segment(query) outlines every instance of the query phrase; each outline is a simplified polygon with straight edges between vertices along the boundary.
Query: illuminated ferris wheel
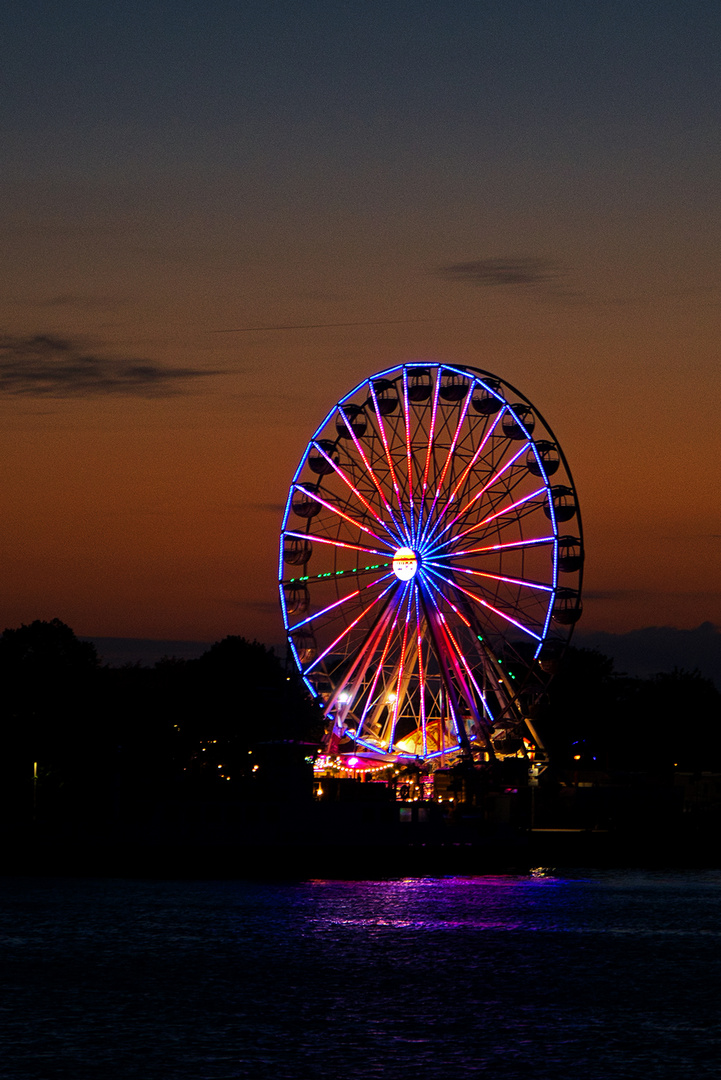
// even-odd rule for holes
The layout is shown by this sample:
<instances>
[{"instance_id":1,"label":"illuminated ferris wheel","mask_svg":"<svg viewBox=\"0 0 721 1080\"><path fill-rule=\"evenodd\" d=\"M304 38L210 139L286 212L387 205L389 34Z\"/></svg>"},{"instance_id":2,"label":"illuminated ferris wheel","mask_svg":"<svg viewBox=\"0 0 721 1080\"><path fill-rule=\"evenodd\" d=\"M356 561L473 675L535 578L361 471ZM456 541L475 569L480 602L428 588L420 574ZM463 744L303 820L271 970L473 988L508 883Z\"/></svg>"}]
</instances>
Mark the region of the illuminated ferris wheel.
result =
<instances>
[{"instance_id":1,"label":"illuminated ferris wheel","mask_svg":"<svg viewBox=\"0 0 721 1080\"><path fill-rule=\"evenodd\" d=\"M406 363L369 377L334 406L313 435L292 481L281 528L280 597L290 649L307 687L322 705L326 721L325 753L339 761L357 759L367 765L415 761L446 766L461 758L481 763L512 757L543 760L544 751L532 717L533 707L581 612L582 532L576 493L568 466L552 431L528 399L503 380L479 369L443 364Z\"/></svg>"}]
</instances>

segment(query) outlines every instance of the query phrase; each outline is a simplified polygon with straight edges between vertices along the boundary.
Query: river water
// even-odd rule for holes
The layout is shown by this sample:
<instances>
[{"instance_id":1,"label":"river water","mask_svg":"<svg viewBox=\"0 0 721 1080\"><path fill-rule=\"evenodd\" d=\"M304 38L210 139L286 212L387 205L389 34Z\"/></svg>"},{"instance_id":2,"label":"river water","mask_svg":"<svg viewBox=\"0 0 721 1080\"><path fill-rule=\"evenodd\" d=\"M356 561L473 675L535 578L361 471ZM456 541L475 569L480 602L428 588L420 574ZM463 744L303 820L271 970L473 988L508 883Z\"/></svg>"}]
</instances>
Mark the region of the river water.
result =
<instances>
[{"instance_id":1,"label":"river water","mask_svg":"<svg viewBox=\"0 0 721 1080\"><path fill-rule=\"evenodd\" d=\"M284 883L47 879L0 879L0 1077L4 1080L70 1080L251 1078L257 1080L474 1077L579 1079L721 1077L721 873L574 872L573 876L538 870L532 876Z\"/></svg>"}]
</instances>

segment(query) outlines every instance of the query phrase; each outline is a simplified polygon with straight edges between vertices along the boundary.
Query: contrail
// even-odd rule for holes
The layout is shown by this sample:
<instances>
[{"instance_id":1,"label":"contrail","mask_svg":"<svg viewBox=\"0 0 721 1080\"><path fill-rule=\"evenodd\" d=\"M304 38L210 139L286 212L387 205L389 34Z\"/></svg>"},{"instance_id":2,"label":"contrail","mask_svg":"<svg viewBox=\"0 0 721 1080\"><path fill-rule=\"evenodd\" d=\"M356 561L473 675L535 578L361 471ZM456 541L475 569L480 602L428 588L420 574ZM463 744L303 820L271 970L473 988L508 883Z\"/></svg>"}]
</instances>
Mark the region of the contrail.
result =
<instances>
[{"instance_id":1,"label":"contrail","mask_svg":"<svg viewBox=\"0 0 721 1080\"><path fill-rule=\"evenodd\" d=\"M225 329L210 331L214 333L241 333L257 331L284 331L323 328L334 328L421 323L427 323L449 321L470 321L465 317L444 316L446 317L363 321L320 324L274 325L257 326Z\"/></svg>"}]
</instances>

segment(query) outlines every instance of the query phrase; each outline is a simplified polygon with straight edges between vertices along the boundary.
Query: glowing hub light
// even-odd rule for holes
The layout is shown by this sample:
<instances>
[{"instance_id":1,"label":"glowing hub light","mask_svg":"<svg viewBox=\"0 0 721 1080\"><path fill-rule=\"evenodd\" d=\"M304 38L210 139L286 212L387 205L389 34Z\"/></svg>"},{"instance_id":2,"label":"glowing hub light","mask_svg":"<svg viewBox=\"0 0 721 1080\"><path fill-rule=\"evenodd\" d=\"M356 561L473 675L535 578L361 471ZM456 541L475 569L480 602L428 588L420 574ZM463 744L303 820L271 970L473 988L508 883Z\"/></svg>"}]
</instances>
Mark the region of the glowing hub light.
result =
<instances>
[{"instance_id":1,"label":"glowing hub light","mask_svg":"<svg viewBox=\"0 0 721 1080\"><path fill-rule=\"evenodd\" d=\"M348 759L348 764L353 768L359 763L360 759L354 756Z\"/></svg>"},{"instance_id":2,"label":"glowing hub light","mask_svg":"<svg viewBox=\"0 0 721 1080\"><path fill-rule=\"evenodd\" d=\"M397 550L394 556L392 565L393 571L398 579L402 581L408 581L415 575L418 568L418 562L416 554L409 548L402 547Z\"/></svg>"}]
</instances>

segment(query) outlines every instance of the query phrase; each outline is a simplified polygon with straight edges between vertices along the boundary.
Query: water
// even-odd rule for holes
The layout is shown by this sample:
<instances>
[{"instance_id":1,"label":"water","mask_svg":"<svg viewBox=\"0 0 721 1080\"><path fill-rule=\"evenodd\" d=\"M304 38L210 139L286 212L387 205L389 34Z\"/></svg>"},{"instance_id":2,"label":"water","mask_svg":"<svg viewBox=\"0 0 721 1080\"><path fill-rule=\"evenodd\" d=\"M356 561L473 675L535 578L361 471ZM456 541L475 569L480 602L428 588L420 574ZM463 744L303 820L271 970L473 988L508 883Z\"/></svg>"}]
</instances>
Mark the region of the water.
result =
<instances>
[{"instance_id":1,"label":"water","mask_svg":"<svg viewBox=\"0 0 721 1080\"><path fill-rule=\"evenodd\" d=\"M575 876L457 878L370 882L319 881L293 884L22 879L0 879L0 1077L4 1080L114 1080L118 1078L297 1080L308 1078L477 1078L651 1078L721 1077L721 873L663 874L606 872Z\"/></svg>"}]
</instances>

